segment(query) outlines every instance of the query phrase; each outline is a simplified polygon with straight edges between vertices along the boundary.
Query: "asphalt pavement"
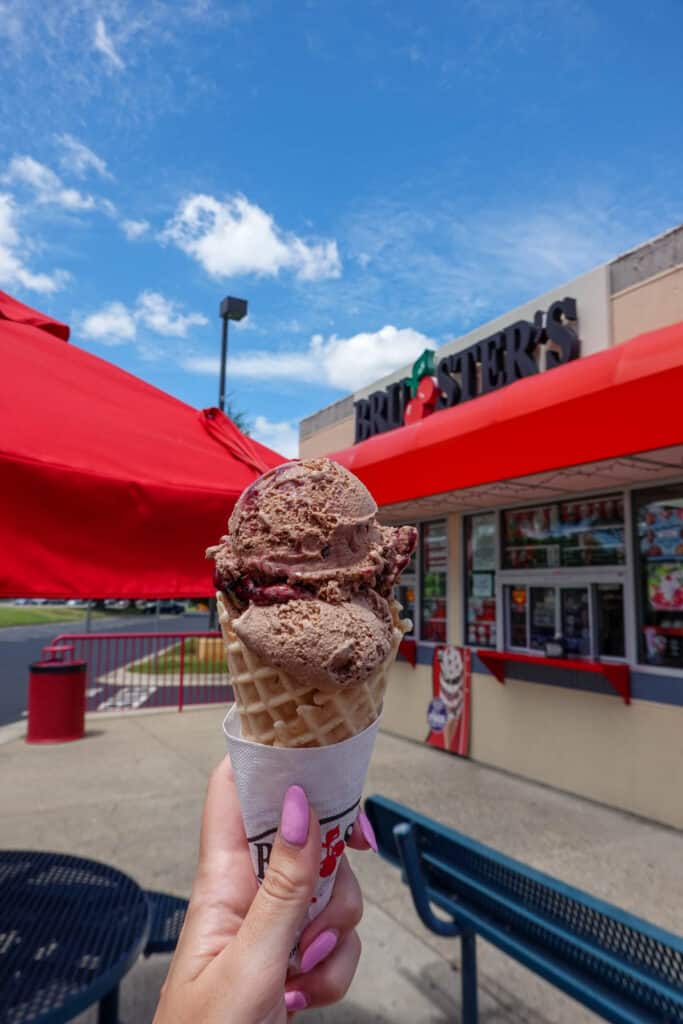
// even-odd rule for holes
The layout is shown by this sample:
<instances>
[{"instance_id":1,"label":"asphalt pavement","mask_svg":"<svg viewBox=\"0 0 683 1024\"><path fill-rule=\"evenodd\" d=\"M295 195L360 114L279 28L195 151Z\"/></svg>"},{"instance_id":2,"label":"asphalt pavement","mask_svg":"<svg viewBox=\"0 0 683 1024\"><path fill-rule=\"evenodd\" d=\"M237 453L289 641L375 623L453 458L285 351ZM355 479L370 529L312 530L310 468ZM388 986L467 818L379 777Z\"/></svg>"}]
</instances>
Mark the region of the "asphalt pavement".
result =
<instances>
[{"instance_id":1,"label":"asphalt pavement","mask_svg":"<svg viewBox=\"0 0 683 1024\"><path fill-rule=\"evenodd\" d=\"M0 726L20 720L27 708L27 698L29 666L32 662L40 660L42 649L59 635L85 633L85 618L81 621L0 628ZM161 615L158 620L156 615L112 615L91 619L91 632L154 632L158 630L179 631L202 631L208 629L208 613L192 612L182 615Z\"/></svg>"}]
</instances>

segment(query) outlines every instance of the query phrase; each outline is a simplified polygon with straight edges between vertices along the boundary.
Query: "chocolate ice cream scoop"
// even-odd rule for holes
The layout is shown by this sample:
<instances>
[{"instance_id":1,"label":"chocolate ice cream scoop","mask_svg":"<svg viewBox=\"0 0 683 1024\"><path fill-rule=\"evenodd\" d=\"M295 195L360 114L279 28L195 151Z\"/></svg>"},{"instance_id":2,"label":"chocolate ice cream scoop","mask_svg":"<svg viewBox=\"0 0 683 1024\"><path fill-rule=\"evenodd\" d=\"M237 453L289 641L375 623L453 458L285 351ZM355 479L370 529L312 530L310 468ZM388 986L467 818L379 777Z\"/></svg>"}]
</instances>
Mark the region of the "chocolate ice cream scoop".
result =
<instances>
[{"instance_id":1,"label":"chocolate ice cream scoop","mask_svg":"<svg viewBox=\"0 0 683 1024\"><path fill-rule=\"evenodd\" d=\"M339 464L325 458L288 462L266 473L245 490L238 501L229 522L230 535L206 553L216 561L216 585L228 593L249 588L249 600L272 603L258 598L258 590L268 584L285 582L310 588L312 592L329 600L342 600L363 587L372 587L387 594L408 562L415 546L416 532L413 527L383 527L376 522L377 506L362 482Z\"/></svg>"},{"instance_id":2,"label":"chocolate ice cream scoop","mask_svg":"<svg viewBox=\"0 0 683 1024\"><path fill-rule=\"evenodd\" d=\"M369 553L371 542L370 533L378 509L369 493L356 477L337 463L322 459L289 462L270 470L245 490L235 506L229 525L233 553L247 571L270 576L306 575L323 569L330 571L357 563Z\"/></svg>"},{"instance_id":3,"label":"chocolate ice cream scoop","mask_svg":"<svg viewBox=\"0 0 683 1024\"><path fill-rule=\"evenodd\" d=\"M241 641L267 664L285 671L300 683L326 691L341 689L361 683L370 676L385 662L391 647L393 625L388 603L371 593L337 605L318 600L297 600L269 606L250 605L244 613L233 621L233 629Z\"/></svg>"},{"instance_id":4,"label":"chocolate ice cream scoop","mask_svg":"<svg viewBox=\"0 0 683 1024\"><path fill-rule=\"evenodd\" d=\"M216 563L214 582L240 614L233 617L232 628L239 639L265 662L321 690L351 687L365 681L385 662L391 648L395 630L388 601L398 578L410 559L416 543L416 528L380 526L376 521L377 506L363 483L341 465L325 458L289 462L267 472L242 493L229 520L230 534L206 552Z\"/></svg>"}]
</instances>

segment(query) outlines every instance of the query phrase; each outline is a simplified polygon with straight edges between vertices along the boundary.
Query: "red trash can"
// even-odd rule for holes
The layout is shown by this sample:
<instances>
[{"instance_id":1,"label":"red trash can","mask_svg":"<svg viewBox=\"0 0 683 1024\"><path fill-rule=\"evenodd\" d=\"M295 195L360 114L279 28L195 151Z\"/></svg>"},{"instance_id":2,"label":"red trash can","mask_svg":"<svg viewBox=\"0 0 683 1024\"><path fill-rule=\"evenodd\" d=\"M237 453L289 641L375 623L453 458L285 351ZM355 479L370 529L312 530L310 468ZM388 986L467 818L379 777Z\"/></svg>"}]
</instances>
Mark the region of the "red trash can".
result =
<instances>
[{"instance_id":1,"label":"red trash can","mask_svg":"<svg viewBox=\"0 0 683 1024\"><path fill-rule=\"evenodd\" d=\"M72 741L83 737L85 720L85 693L87 664L83 661L43 660L30 665L27 743L52 743Z\"/></svg>"}]
</instances>

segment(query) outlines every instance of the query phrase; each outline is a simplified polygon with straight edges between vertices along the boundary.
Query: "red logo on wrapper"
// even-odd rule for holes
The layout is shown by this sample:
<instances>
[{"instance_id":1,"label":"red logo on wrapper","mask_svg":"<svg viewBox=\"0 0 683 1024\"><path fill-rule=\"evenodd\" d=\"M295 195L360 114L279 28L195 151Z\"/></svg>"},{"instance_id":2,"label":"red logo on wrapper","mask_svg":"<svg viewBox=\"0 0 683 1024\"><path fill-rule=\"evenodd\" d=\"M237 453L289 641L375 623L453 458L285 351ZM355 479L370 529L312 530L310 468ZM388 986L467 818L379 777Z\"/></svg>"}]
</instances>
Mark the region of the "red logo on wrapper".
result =
<instances>
[{"instance_id":1,"label":"red logo on wrapper","mask_svg":"<svg viewBox=\"0 0 683 1024\"><path fill-rule=\"evenodd\" d=\"M433 700L430 705L429 725L430 729L426 742L430 745L465 757L469 756L470 713L471 703L471 654L470 649L447 645L435 648L433 658ZM434 710L438 710L442 713L437 715Z\"/></svg>"},{"instance_id":2,"label":"red logo on wrapper","mask_svg":"<svg viewBox=\"0 0 683 1024\"><path fill-rule=\"evenodd\" d=\"M321 863L320 872L320 877L328 877L334 873L338 859L343 855L345 847L344 841L340 838L341 834L339 826L335 826L326 833L324 841L321 845L325 851L325 855Z\"/></svg>"}]
</instances>

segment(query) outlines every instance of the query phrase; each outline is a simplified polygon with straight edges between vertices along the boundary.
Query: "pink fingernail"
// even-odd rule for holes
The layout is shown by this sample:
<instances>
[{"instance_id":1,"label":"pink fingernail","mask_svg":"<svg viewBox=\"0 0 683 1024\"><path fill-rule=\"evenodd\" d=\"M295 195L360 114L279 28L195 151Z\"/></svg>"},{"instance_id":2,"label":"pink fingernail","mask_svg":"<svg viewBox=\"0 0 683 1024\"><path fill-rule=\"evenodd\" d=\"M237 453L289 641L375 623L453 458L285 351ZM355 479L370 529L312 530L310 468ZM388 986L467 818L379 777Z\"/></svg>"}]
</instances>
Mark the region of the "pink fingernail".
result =
<instances>
[{"instance_id":1,"label":"pink fingernail","mask_svg":"<svg viewBox=\"0 0 683 1024\"><path fill-rule=\"evenodd\" d=\"M296 846L304 846L308 837L309 825L309 805L304 791L300 786L294 785L289 787L285 795L282 810L280 832L285 841Z\"/></svg>"},{"instance_id":2,"label":"pink fingernail","mask_svg":"<svg viewBox=\"0 0 683 1024\"><path fill-rule=\"evenodd\" d=\"M338 940L338 933L333 930L329 929L320 933L311 943L306 949L301 956L300 969L301 973L306 973L311 970L330 954L337 944Z\"/></svg>"},{"instance_id":3,"label":"pink fingernail","mask_svg":"<svg viewBox=\"0 0 683 1024\"><path fill-rule=\"evenodd\" d=\"M309 1001L307 997L303 992L297 990L285 992L285 1005L288 1012L292 1012L305 1009L309 1005Z\"/></svg>"},{"instance_id":4,"label":"pink fingernail","mask_svg":"<svg viewBox=\"0 0 683 1024\"><path fill-rule=\"evenodd\" d=\"M375 853L378 853L378 846L374 830L366 814L361 810L359 812L357 820L364 839Z\"/></svg>"}]
</instances>

